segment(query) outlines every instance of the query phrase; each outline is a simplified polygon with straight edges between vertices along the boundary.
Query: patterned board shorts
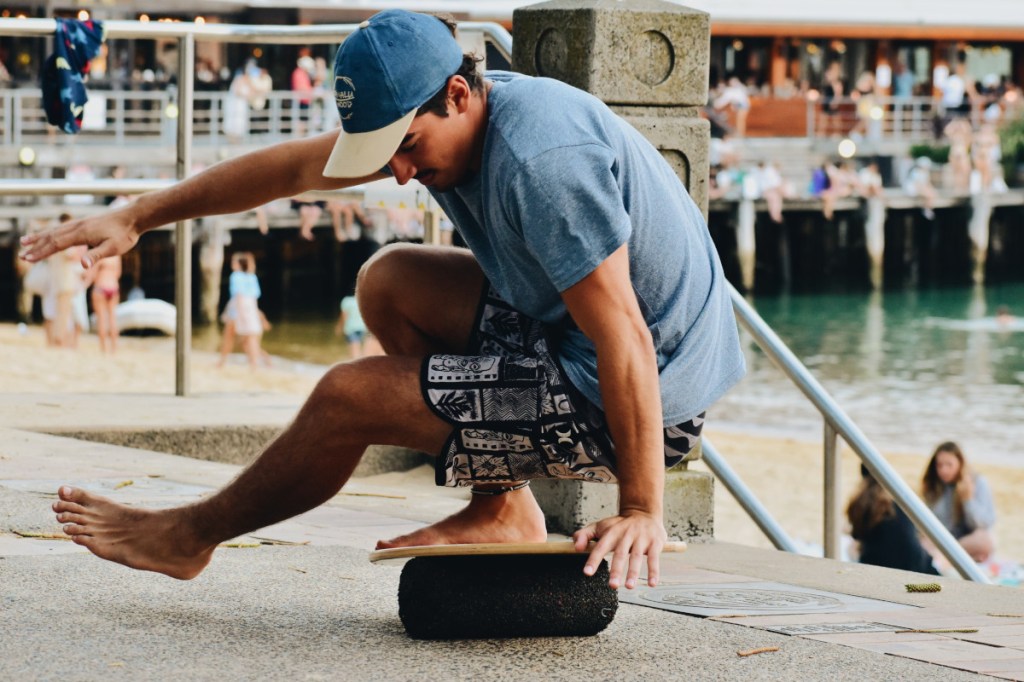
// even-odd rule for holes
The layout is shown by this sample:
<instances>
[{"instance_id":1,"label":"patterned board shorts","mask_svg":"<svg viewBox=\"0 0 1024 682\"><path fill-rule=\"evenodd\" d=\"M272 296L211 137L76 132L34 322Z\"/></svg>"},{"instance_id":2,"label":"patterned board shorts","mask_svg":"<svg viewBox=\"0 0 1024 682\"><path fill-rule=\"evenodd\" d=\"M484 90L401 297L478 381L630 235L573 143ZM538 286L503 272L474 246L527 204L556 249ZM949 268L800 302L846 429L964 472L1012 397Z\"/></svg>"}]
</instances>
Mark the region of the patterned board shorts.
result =
<instances>
[{"instance_id":1,"label":"patterned board shorts","mask_svg":"<svg viewBox=\"0 0 1024 682\"><path fill-rule=\"evenodd\" d=\"M482 483L512 482L536 478L563 478L609 483L617 482L615 451L603 412L572 386L552 353L543 324L517 311L487 286L481 301L468 355L434 355L425 359L421 372L421 386L426 403L441 418L455 427L436 462L436 485L467 486ZM665 429L665 466L678 464L697 442L704 422L704 413L691 420Z\"/></svg>"}]
</instances>

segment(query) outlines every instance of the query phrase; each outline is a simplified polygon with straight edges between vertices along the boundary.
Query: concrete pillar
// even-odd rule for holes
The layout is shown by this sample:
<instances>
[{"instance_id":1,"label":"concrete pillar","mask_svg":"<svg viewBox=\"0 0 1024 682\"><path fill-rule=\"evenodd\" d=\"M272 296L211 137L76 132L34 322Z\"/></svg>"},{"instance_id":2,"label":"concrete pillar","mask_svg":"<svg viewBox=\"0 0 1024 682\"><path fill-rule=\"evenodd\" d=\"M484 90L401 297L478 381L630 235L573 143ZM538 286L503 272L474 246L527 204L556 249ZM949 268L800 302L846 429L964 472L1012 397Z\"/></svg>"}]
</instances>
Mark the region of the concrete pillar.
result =
<instances>
[{"instance_id":1,"label":"concrete pillar","mask_svg":"<svg viewBox=\"0 0 1024 682\"><path fill-rule=\"evenodd\" d=\"M975 284L982 284L984 279L990 232L990 222L993 210L991 195L987 192L982 192L971 196L972 215L968 225L968 231L972 246L972 279Z\"/></svg>"},{"instance_id":2,"label":"concrete pillar","mask_svg":"<svg viewBox=\"0 0 1024 682\"><path fill-rule=\"evenodd\" d=\"M873 197L866 200L867 216L865 224L866 246L869 255L870 279L872 286L876 290L881 289L883 282L883 262L885 243L884 229L887 211L883 197Z\"/></svg>"},{"instance_id":3,"label":"concrete pillar","mask_svg":"<svg viewBox=\"0 0 1024 682\"><path fill-rule=\"evenodd\" d=\"M745 291L752 291L755 283L756 245L755 233L756 215L754 200L749 198L742 198L739 202L737 208L737 221L736 230L737 248L741 273L742 286Z\"/></svg>"},{"instance_id":4,"label":"concrete pillar","mask_svg":"<svg viewBox=\"0 0 1024 682\"><path fill-rule=\"evenodd\" d=\"M594 94L645 136L666 158L706 217L710 124L699 116L699 109L707 102L710 43L710 21L706 13L661 0L554 0L514 10L513 69L526 74L554 78ZM533 491L544 510L551 531L571 533L583 525L617 512L617 487L570 481L537 481L533 482ZM706 474L686 470L685 463L667 474L665 510L670 535L686 539L709 537L712 532L713 504L712 481Z\"/></svg>"},{"instance_id":5,"label":"concrete pillar","mask_svg":"<svg viewBox=\"0 0 1024 682\"><path fill-rule=\"evenodd\" d=\"M522 73L558 79L595 95L642 133L661 151L707 216L709 122L699 117L699 109L707 103L710 42L709 14L661 0L554 0L514 10L513 69Z\"/></svg>"},{"instance_id":6,"label":"concrete pillar","mask_svg":"<svg viewBox=\"0 0 1024 682\"><path fill-rule=\"evenodd\" d=\"M230 234L224 223L224 219L215 216L202 219L203 235L200 248L199 257L201 279L200 292L200 321L205 324L215 323L218 318L218 309L221 291L221 285L225 246L230 244Z\"/></svg>"}]
</instances>

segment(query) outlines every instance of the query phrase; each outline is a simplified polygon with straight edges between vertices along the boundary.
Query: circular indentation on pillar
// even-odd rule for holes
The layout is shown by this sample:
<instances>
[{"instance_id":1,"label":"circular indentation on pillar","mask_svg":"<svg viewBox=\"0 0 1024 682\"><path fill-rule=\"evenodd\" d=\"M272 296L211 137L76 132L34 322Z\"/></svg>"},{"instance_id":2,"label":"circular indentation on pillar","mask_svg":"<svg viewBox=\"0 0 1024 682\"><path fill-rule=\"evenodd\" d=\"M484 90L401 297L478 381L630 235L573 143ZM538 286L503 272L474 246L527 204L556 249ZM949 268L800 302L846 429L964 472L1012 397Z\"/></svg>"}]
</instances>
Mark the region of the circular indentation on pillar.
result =
<instances>
[{"instance_id":1,"label":"circular indentation on pillar","mask_svg":"<svg viewBox=\"0 0 1024 682\"><path fill-rule=\"evenodd\" d=\"M568 47L566 38L560 29L551 28L544 31L538 40L535 53L535 69L538 75L564 81L567 74L568 64Z\"/></svg>"},{"instance_id":2,"label":"circular indentation on pillar","mask_svg":"<svg viewBox=\"0 0 1024 682\"><path fill-rule=\"evenodd\" d=\"M637 35L631 44L629 63L634 75L642 82L650 86L655 86L665 81L673 71L675 59L674 49L670 40L661 32L654 30L650 30Z\"/></svg>"},{"instance_id":3,"label":"circular indentation on pillar","mask_svg":"<svg viewBox=\"0 0 1024 682\"><path fill-rule=\"evenodd\" d=\"M681 151L670 149L661 149L660 151L663 157L669 164L673 170L687 188L691 189L690 181L691 177L690 164L688 158Z\"/></svg>"},{"instance_id":4,"label":"circular indentation on pillar","mask_svg":"<svg viewBox=\"0 0 1024 682\"><path fill-rule=\"evenodd\" d=\"M823 610L834 609L843 605L839 599L823 594L760 589L682 588L675 588L667 590L650 591L642 595L645 600L683 607L706 609L738 610L749 609L764 611Z\"/></svg>"}]
</instances>

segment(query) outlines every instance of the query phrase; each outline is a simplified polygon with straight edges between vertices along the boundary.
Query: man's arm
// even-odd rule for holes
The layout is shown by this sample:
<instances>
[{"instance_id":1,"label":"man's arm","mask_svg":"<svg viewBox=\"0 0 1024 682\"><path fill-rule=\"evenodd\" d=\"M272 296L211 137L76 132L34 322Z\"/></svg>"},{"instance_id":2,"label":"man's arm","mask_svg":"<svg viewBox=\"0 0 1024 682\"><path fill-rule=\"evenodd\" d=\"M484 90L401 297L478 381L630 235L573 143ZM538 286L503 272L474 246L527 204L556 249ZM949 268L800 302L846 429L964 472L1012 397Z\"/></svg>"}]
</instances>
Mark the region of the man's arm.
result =
<instances>
[{"instance_id":1,"label":"man's arm","mask_svg":"<svg viewBox=\"0 0 1024 682\"><path fill-rule=\"evenodd\" d=\"M591 575L604 556L612 551L610 586L615 589L625 582L627 588L634 587L646 555L648 562L648 585L656 585L658 578L660 553L667 538L663 520L664 455L662 414L657 364L652 339L635 297L630 278L627 246L623 245L587 276L562 294L572 319L596 346L600 388L608 424L616 450L620 494L618 514L581 529L574 536L578 550L582 550L590 540L598 540L583 570Z\"/></svg>"},{"instance_id":2,"label":"man's arm","mask_svg":"<svg viewBox=\"0 0 1024 682\"><path fill-rule=\"evenodd\" d=\"M216 164L205 171L164 190L145 194L126 206L93 217L70 221L52 229L21 239L24 259L34 262L73 245L84 244L90 247L82 261L86 267L104 257L125 253L133 247L142 233L165 224L203 216L244 211L282 197L294 196L304 191L338 189L382 178L383 174L360 178L327 178L322 175L322 170L333 148L338 132L333 131L313 137L288 141Z\"/></svg>"}]
</instances>

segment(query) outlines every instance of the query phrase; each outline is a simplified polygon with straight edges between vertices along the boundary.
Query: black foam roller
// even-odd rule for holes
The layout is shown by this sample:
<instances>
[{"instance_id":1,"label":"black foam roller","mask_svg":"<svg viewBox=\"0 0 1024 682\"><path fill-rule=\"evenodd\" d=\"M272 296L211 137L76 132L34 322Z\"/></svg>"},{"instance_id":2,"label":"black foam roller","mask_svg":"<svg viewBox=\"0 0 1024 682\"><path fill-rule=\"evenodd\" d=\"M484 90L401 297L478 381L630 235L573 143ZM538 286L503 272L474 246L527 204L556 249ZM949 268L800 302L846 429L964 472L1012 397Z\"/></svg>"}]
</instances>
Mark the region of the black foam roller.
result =
<instances>
[{"instance_id":1,"label":"black foam roller","mask_svg":"<svg viewBox=\"0 0 1024 682\"><path fill-rule=\"evenodd\" d=\"M609 574L607 562L602 561L594 575L587 577L582 571L587 555L468 556L418 557L406 562L401 574L399 588L399 615L410 637L417 639L448 639L559 636L590 636L602 631L613 620L618 604L617 592L608 586Z\"/></svg>"}]
</instances>

